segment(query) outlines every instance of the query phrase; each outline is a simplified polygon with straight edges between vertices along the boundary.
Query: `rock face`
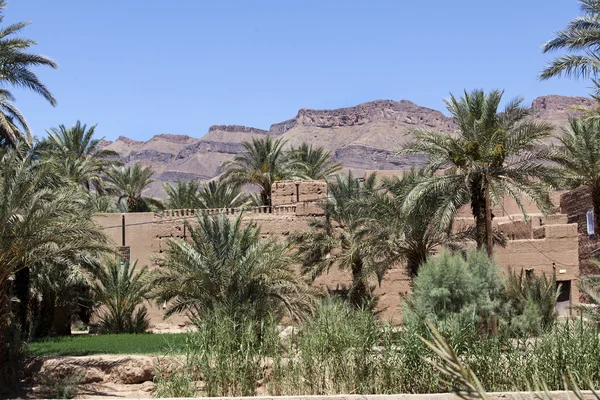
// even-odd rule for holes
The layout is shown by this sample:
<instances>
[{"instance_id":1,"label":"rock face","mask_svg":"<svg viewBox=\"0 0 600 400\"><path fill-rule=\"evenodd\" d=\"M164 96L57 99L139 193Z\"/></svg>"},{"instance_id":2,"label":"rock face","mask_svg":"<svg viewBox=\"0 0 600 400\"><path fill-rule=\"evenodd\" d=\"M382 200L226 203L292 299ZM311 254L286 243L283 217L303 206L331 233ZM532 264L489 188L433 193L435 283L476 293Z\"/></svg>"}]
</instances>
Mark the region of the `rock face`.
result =
<instances>
[{"instance_id":1,"label":"rock face","mask_svg":"<svg viewBox=\"0 0 600 400\"><path fill-rule=\"evenodd\" d=\"M343 163L345 169L350 169L359 175L368 170L382 170L405 169L423 164L426 157L417 155L397 156L396 152L402 144L411 139L410 130L422 128L450 132L455 129L454 121L439 111L419 106L410 101L377 100L352 107L330 110L301 109L294 118L272 125L268 131L256 128L236 125L214 125L210 127L208 133L199 139L184 135L159 134L144 143L120 136L115 142L103 142L104 147L119 152L127 165L138 161L155 169L155 181L149 190L149 194L162 197L165 193L161 186L166 182L196 180L207 181L223 173L222 165L244 150L242 142L268 136L286 139L288 146L297 146L304 142L323 147L330 151L334 160ZM588 98L550 95L537 98L532 103L536 120L549 122L558 127L577 113L571 109L572 106L595 107L594 101Z\"/></svg>"}]
</instances>

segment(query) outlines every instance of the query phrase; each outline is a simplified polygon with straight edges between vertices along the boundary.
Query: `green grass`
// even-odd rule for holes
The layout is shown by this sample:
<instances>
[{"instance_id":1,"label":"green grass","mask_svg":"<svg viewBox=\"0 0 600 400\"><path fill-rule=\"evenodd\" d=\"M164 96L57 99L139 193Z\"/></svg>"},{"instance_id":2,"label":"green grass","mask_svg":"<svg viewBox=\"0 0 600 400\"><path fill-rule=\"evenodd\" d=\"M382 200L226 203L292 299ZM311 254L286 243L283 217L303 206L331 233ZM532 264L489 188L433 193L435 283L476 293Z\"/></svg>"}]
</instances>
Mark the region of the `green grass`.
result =
<instances>
[{"instance_id":1,"label":"green grass","mask_svg":"<svg viewBox=\"0 0 600 400\"><path fill-rule=\"evenodd\" d=\"M117 334L95 335L75 335L48 339L41 341L33 342L29 344L29 351L32 356L77 356L97 354L164 354L170 350L178 354L178 349L183 349L186 341L186 334L181 333L179 334Z\"/></svg>"}]
</instances>

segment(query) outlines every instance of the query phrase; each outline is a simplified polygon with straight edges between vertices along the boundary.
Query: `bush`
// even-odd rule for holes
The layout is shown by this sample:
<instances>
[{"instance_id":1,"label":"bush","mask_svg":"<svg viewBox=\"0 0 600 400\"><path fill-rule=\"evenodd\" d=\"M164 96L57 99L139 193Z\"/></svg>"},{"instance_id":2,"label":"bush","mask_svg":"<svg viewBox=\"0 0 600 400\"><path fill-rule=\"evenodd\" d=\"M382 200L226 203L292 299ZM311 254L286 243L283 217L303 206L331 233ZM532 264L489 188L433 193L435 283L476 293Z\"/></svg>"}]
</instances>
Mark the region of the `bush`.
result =
<instances>
[{"instance_id":1,"label":"bush","mask_svg":"<svg viewBox=\"0 0 600 400\"><path fill-rule=\"evenodd\" d=\"M232 316L228 310L217 309L205 316L198 326L198 332L188 334L185 346L185 359L182 363L176 359L162 362L155 380L158 392L169 396L173 395L234 396L252 396L256 394L257 382L267 379L265 362L279 356L279 340L277 327L272 318L257 322L252 316ZM203 382L202 391L196 390L193 382Z\"/></svg>"},{"instance_id":2,"label":"bush","mask_svg":"<svg viewBox=\"0 0 600 400\"><path fill-rule=\"evenodd\" d=\"M538 335L543 332L549 330L554 324L557 317L557 313L555 308L558 297L560 293L557 287L555 276L549 278L544 274L540 276L536 275L524 275L522 270L518 275L513 270L508 274L504 297L505 301L506 319L509 324L512 331L519 334L526 335Z\"/></svg>"},{"instance_id":3,"label":"bush","mask_svg":"<svg viewBox=\"0 0 600 400\"><path fill-rule=\"evenodd\" d=\"M141 304L149 298L150 288L147 278L147 268L145 267L135 272L137 261L132 264L116 260L106 262L103 269L97 276L98 282L93 289L98 303L104 307L100 311L100 330L105 333L143 333L149 328L149 322L146 306Z\"/></svg>"},{"instance_id":4,"label":"bush","mask_svg":"<svg viewBox=\"0 0 600 400\"><path fill-rule=\"evenodd\" d=\"M406 323L410 325L416 324L421 325L425 322L436 322L451 321L455 319L464 320L478 320L482 317L488 318L497 314L500 304L499 300L503 290L503 281L500 270L494 261L489 259L483 251L467 253L466 257L445 252L436 257L429 258L427 262L421 266L419 273L413 283L413 291L406 301L406 310L404 316Z\"/></svg>"}]
</instances>

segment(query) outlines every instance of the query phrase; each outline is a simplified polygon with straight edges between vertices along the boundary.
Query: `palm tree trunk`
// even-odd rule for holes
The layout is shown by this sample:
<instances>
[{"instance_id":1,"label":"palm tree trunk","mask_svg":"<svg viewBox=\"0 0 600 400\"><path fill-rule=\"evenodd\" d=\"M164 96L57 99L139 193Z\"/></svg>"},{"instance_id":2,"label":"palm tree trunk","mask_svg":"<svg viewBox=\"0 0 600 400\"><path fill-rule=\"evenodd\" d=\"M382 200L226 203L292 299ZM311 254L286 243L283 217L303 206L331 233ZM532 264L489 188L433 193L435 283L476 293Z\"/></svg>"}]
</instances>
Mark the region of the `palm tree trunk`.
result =
<instances>
[{"instance_id":1,"label":"palm tree trunk","mask_svg":"<svg viewBox=\"0 0 600 400\"><path fill-rule=\"evenodd\" d=\"M481 177L472 183L471 190L471 207L473 215L475 219L477 249L484 249L487 243L486 218L486 212L485 197L483 189L483 182Z\"/></svg>"},{"instance_id":2,"label":"palm tree trunk","mask_svg":"<svg viewBox=\"0 0 600 400\"><path fill-rule=\"evenodd\" d=\"M350 292L349 299L352 304L357 307L362 307L368 299L369 293L369 289L363 275L363 263L360 259L354 262L352 266L352 279L353 277L352 286Z\"/></svg>"}]
</instances>

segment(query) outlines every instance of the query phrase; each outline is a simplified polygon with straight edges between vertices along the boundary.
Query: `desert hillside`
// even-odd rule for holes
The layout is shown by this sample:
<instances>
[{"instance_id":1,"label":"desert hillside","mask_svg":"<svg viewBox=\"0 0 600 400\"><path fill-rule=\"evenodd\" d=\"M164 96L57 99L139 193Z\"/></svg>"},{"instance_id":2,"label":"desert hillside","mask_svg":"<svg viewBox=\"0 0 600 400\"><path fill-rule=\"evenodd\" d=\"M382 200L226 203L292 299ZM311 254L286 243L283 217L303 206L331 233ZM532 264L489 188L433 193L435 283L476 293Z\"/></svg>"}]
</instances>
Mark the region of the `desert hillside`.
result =
<instances>
[{"instance_id":1,"label":"desert hillside","mask_svg":"<svg viewBox=\"0 0 600 400\"><path fill-rule=\"evenodd\" d=\"M156 172L150 194L163 196L162 183L183 180L210 180L222 172L221 165L242 150L241 142L256 137L273 136L285 138L290 146L296 146L305 141L329 149L335 160L343 163L345 168L354 170L359 174L366 170L381 169L403 169L424 162L421 156L397 156L393 153L403 143L410 139L409 131L419 128L427 128L451 132L454 128L453 120L437 110L419 106L410 101L377 100L352 107L330 110L301 109L294 118L274 124L267 130L235 125L214 125L210 127L208 133L199 139L184 135L158 134L146 142L136 141L122 136L113 142L106 142L105 146L120 153L125 163L139 162L153 167ZM570 97L550 95L537 98L531 103L537 120L550 122L558 128L575 112L570 107L577 106L594 107L593 100L583 97Z\"/></svg>"}]
</instances>

